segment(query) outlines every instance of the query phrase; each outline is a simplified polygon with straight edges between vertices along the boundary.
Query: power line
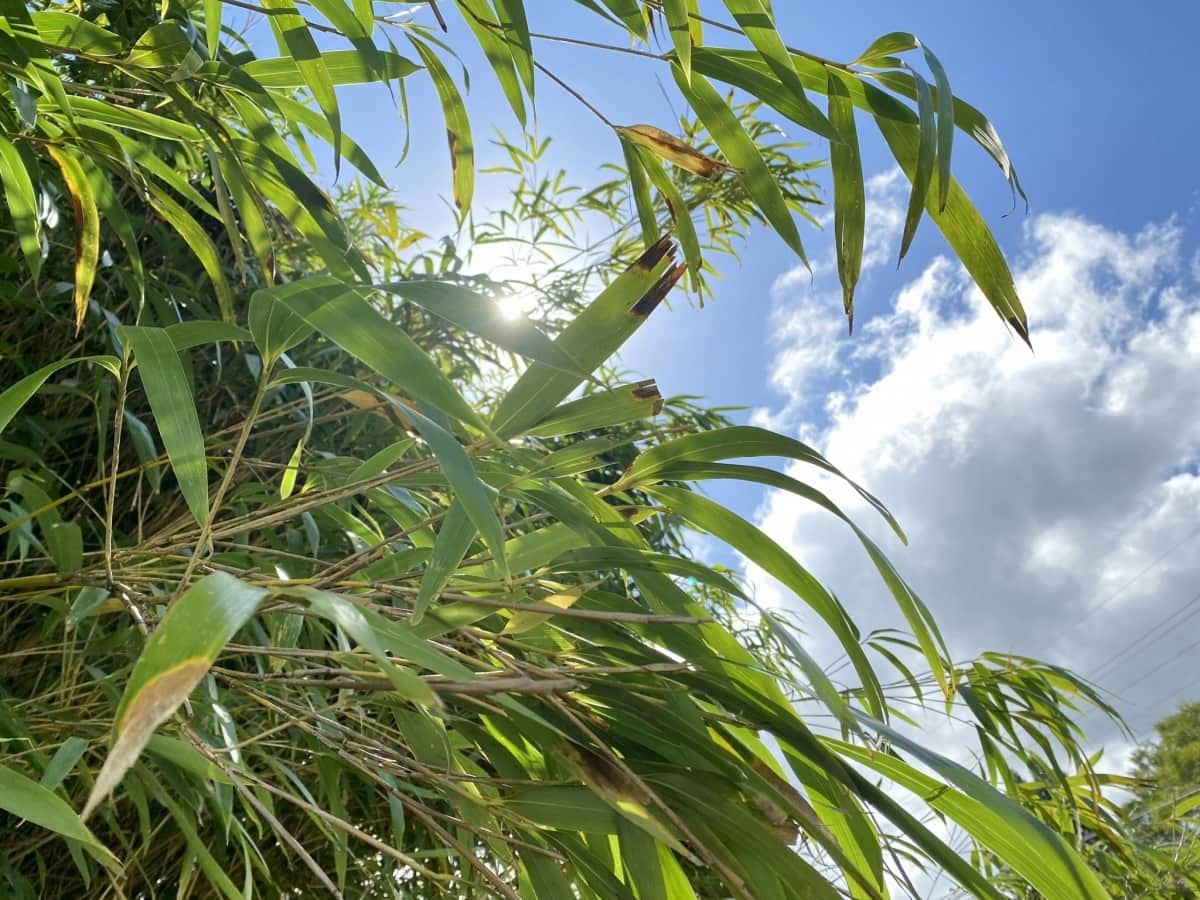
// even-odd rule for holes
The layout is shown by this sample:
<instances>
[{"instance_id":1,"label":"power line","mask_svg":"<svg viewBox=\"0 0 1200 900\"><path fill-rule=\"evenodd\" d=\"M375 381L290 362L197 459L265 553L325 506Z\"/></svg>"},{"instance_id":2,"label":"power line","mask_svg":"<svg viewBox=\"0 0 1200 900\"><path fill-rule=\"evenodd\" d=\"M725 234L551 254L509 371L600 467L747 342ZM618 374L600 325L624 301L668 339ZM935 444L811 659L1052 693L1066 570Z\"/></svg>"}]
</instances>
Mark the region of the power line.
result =
<instances>
[{"instance_id":1,"label":"power line","mask_svg":"<svg viewBox=\"0 0 1200 900\"><path fill-rule=\"evenodd\" d=\"M1173 620L1194 607L1192 612L1173 624L1178 625L1200 614L1200 592L1193 598L1127 644L1116 655L1112 656L1104 663L1090 676L1090 680L1097 682L1105 674L1109 673L1114 665L1156 631L1171 624ZM1166 637L1171 632L1165 631L1145 646L1151 646Z\"/></svg>"},{"instance_id":2,"label":"power line","mask_svg":"<svg viewBox=\"0 0 1200 900\"><path fill-rule=\"evenodd\" d=\"M1177 549L1190 541L1200 534L1200 524L1196 529L1176 543L1172 545L1131 578L1125 582L1100 603L1089 608L1083 617L1072 626L1071 630L1076 630L1092 618L1095 614L1108 606L1125 591L1162 562Z\"/></svg>"},{"instance_id":3,"label":"power line","mask_svg":"<svg viewBox=\"0 0 1200 900\"><path fill-rule=\"evenodd\" d=\"M1122 687L1119 691L1127 691L1136 686L1142 683L1148 678L1193 650L1200 647L1200 639L1180 650L1177 654L1162 662L1148 671L1131 683Z\"/></svg>"}]
</instances>

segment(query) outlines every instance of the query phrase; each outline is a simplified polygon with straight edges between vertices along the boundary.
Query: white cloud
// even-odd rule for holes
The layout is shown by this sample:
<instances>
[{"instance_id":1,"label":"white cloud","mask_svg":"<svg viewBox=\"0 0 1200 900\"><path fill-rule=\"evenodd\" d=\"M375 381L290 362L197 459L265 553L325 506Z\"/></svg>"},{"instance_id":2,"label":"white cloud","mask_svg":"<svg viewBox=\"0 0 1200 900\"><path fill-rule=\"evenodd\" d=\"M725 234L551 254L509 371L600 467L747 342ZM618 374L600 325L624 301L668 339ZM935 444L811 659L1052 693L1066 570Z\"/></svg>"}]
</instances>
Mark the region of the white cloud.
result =
<instances>
[{"instance_id":1,"label":"white cloud","mask_svg":"<svg viewBox=\"0 0 1200 900\"><path fill-rule=\"evenodd\" d=\"M1183 230L1174 220L1147 226L1135 234L1120 233L1070 215L1042 215L1028 222L1015 265L1018 288L1029 312L1035 353L1010 336L956 263L936 258L851 339L830 312L839 304L827 269L819 270L814 285L786 275L777 285L777 358L772 381L780 404L758 412L757 420L813 440L837 465L887 502L909 534L911 546L904 549L850 492L829 485L830 493L886 547L892 559L933 610L952 650L960 659L986 649L1024 653L1104 676L1102 683L1118 692L1131 685L1119 704L1136 730L1145 729L1200 687L1186 657L1169 663L1151 677L1137 679L1200 637L1200 615L1102 669L1121 649L1200 592L1200 538L1185 540L1200 524L1200 274ZM902 622L856 541L835 520L790 495L775 493L759 509L760 525L837 593L863 630ZM892 258L901 205L875 204L885 223L868 244L873 266ZM778 584L751 570L761 600L788 602ZM896 200L899 184L877 178L875 195ZM833 642L821 643L814 617L813 645L833 658ZM1113 735L1093 716L1097 738ZM812 482L814 474L799 467L795 474Z\"/></svg>"}]
</instances>

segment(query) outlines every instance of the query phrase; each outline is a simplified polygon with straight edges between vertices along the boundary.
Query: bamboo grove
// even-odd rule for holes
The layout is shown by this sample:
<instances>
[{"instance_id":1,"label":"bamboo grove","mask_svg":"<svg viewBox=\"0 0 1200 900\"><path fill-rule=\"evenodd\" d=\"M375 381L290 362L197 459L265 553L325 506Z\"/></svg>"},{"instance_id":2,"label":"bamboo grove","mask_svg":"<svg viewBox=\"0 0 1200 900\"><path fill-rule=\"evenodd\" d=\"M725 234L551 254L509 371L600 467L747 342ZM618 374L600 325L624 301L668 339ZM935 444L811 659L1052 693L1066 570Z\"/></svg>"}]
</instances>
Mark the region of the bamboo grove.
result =
<instances>
[{"instance_id":1,"label":"bamboo grove","mask_svg":"<svg viewBox=\"0 0 1200 900\"><path fill-rule=\"evenodd\" d=\"M1073 718L1102 697L1063 669L1010 655L953 661L930 611L869 536L820 490L839 470L812 447L620 376L615 354L673 292L702 291L720 261L759 223L805 259L800 229L820 200L800 146L777 138L782 121L828 155L843 312L852 321L867 210L857 128L877 130L913 185L899 256L929 218L1008 328L1028 342L1031 333L1000 248L951 172L952 156L982 149L1018 193L1021 185L994 127L955 93L937 57L911 34L888 34L845 63L788 47L765 0L577 0L587 33L549 36L537 30L543 4L509 0L109 3L0 1L0 284L7 313L0 325L0 534L0 893L15 897L797 898L906 896L925 872L942 872L971 896L1103 897L1168 859L1129 842L1106 788L1122 780L1096 771ZM524 136L510 145L513 209L496 218L474 210L475 143L454 49L478 48L520 123L531 122L535 91L576 90L537 53L551 39L595 53L635 52L674 82L687 107L684 123L624 123L592 107L613 142L612 179L572 192L554 212L523 172L540 148ZM343 85L385 85L407 115L406 82L431 79L445 122L409 126L412 141L449 141L448 182L463 228L443 243L408 230L382 171L342 127ZM898 605L907 633L870 628L776 543L702 489L718 479L785 489L826 510L832 527L851 529ZM571 247L576 214L607 217L613 237L576 253L547 253L529 318L499 313L504 286L464 265L462 249L526 233L525 247ZM698 562L687 549L689 534L706 533L755 563L794 593L793 614L759 609L739 573ZM971 720L979 767L961 766L912 737L902 701ZM853 674L831 677L792 620L836 638ZM313 147L349 187L323 190ZM868 509L904 535L881 502L855 484Z\"/></svg>"}]
</instances>

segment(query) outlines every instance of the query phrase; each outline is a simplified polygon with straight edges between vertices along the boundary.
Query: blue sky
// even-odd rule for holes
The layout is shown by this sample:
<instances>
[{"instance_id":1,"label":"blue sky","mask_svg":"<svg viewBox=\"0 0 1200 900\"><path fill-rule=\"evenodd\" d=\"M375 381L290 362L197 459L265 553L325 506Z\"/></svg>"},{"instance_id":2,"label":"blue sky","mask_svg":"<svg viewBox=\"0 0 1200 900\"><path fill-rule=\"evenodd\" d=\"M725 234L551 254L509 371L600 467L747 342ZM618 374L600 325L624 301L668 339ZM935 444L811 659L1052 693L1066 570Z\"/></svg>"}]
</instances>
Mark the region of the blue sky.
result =
<instances>
[{"instance_id":1,"label":"blue sky","mask_svg":"<svg viewBox=\"0 0 1200 900\"><path fill-rule=\"evenodd\" d=\"M869 208L880 259L863 275L855 337L845 337L837 292L827 270L828 238L814 230L805 234L817 269L811 278L776 236L755 232L738 265L726 259L714 301L699 310L681 298L656 314L623 353L626 367L658 381L665 394L700 394L715 405L745 405L750 418L811 439L892 506L913 539L906 549L869 525L941 620L953 650L966 656L984 649L1026 651L1101 677L1140 734L1180 701L1200 695L1191 647L1200 637L1200 532L1200 269L1196 156L1200 119L1189 91L1200 6L1186 0L1146 0L1135 8L1113 2L860 2L852 8L775 0L780 29L791 43L832 58L851 58L884 31L912 30L940 55L958 93L991 116L1015 160L1032 207L1012 213L1008 188L990 160L966 139L956 143L955 168L1012 260L1031 322L1035 353L1022 349L969 289L928 221L900 271L894 265L896 218L904 198L885 148L863 121L865 171L874 177ZM449 171L440 117L427 81L409 78L413 151L403 167L389 171L403 141L403 127L386 94L351 89L343 95L345 127L389 173L417 224L435 233L448 227ZM862 625L894 624L895 615L858 552L831 525L785 499L745 489L714 493L757 522L835 589ZM650 63L540 42L541 59L615 119L671 127L674 119ZM544 77L537 85L540 130L556 139L556 158L584 178L620 152L610 131ZM517 127L477 52L463 54L475 78L468 103L481 149L493 123L512 134ZM535 30L580 34L596 20L565 0L526 0ZM777 585L750 571L761 597L788 604ZM1096 740L1122 750L1111 729L1091 718ZM456 49L470 45L462 23L452 19ZM484 180L477 202L499 202Z\"/></svg>"}]
</instances>

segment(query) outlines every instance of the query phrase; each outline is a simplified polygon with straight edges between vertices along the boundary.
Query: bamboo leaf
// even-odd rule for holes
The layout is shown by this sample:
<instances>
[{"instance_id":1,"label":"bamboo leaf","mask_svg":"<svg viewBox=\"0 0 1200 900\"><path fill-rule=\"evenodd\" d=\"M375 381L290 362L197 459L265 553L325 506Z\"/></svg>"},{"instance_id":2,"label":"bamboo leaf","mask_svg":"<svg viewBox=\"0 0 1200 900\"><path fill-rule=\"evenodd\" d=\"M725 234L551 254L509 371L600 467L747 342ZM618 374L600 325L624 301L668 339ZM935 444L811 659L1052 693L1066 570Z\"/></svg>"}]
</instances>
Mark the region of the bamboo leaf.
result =
<instances>
[{"instance_id":1,"label":"bamboo leaf","mask_svg":"<svg viewBox=\"0 0 1200 900\"><path fill-rule=\"evenodd\" d=\"M885 701L876 676L862 649L855 629L840 603L786 551L752 524L704 496L677 488L656 486L643 489L670 511L737 550L791 590L825 622L838 639L858 675L866 704L880 715L885 708ZM797 660L821 699L847 724L852 721L847 706L820 668L805 651Z\"/></svg>"},{"instance_id":2,"label":"bamboo leaf","mask_svg":"<svg viewBox=\"0 0 1200 900\"><path fill-rule=\"evenodd\" d=\"M458 0L457 6L461 9L464 19L476 38L494 72L504 94L522 128L526 128L526 113L523 95L512 52L507 41L498 31L499 27L486 0Z\"/></svg>"},{"instance_id":3,"label":"bamboo leaf","mask_svg":"<svg viewBox=\"0 0 1200 900\"><path fill-rule=\"evenodd\" d=\"M847 477L814 449L795 439L764 429L752 426L731 426L682 436L650 448L637 457L612 489L618 490L662 480L668 476L664 474L679 463L714 462L730 459L758 457L777 457L791 459L812 465L846 482L887 521L903 542L905 538L899 526L883 504Z\"/></svg>"},{"instance_id":4,"label":"bamboo leaf","mask_svg":"<svg viewBox=\"0 0 1200 900\"><path fill-rule=\"evenodd\" d=\"M1106 899L1108 895L1094 874L1063 839L1024 809L960 765L918 744L896 730L867 716L858 715L860 722L929 767L957 790L949 790L936 780L922 774L894 756L882 754L832 741L827 741L839 754L875 770L927 799L928 804L944 813L1008 863L1049 900Z\"/></svg>"},{"instance_id":5,"label":"bamboo leaf","mask_svg":"<svg viewBox=\"0 0 1200 900\"><path fill-rule=\"evenodd\" d=\"M431 604L458 569L471 544L479 532L469 517L461 500L457 500L451 504L439 530L429 562L422 577L411 620L412 624L419 624Z\"/></svg>"},{"instance_id":6,"label":"bamboo leaf","mask_svg":"<svg viewBox=\"0 0 1200 900\"><path fill-rule=\"evenodd\" d=\"M466 403L436 364L404 332L388 321L363 297L359 289L329 276L315 276L280 287L264 289L258 292L297 316L318 332L417 400L429 404L464 422L479 423L478 414ZM297 335L293 319L280 322L280 338L266 330L271 322L264 314L269 308L259 307L262 311L256 319L265 346L277 350Z\"/></svg>"},{"instance_id":7,"label":"bamboo leaf","mask_svg":"<svg viewBox=\"0 0 1200 900\"><path fill-rule=\"evenodd\" d=\"M174 344L164 329L124 326L119 331L120 338L136 359L142 382L165 450L187 504L197 522L202 525L208 521L208 477L203 435L188 379Z\"/></svg>"},{"instance_id":8,"label":"bamboo leaf","mask_svg":"<svg viewBox=\"0 0 1200 900\"><path fill-rule=\"evenodd\" d=\"M12 221L22 253L34 279L38 279L41 269L41 240L40 221L37 215L37 200L31 175L19 151L6 137L0 135L0 179L3 183L8 211Z\"/></svg>"},{"instance_id":9,"label":"bamboo leaf","mask_svg":"<svg viewBox=\"0 0 1200 900\"><path fill-rule=\"evenodd\" d=\"M444 65L428 45L409 34L408 38L420 56L432 80L442 106L451 160L454 202L461 214L469 209L473 197L475 172L474 151L470 123L462 97Z\"/></svg>"},{"instance_id":10,"label":"bamboo leaf","mask_svg":"<svg viewBox=\"0 0 1200 900\"><path fill-rule=\"evenodd\" d=\"M658 226L656 213L650 195L646 169L641 160L641 151L627 141L622 140L621 145L631 192L634 201L642 231L644 249L648 249L658 240L661 234Z\"/></svg>"},{"instance_id":11,"label":"bamboo leaf","mask_svg":"<svg viewBox=\"0 0 1200 900\"><path fill-rule=\"evenodd\" d=\"M438 702L432 689L414 673L395 664L387 654L384 645L372 624L360 607L344 597L324 591L306 589L301 592L313 611L336 625L374 658L397 692L403 697L425 705L436 706Z\"/></svg>"},{"instance_id":12,"label":"bamboo leaf","mask_svg":"<svg viewBox=\"0 0 1200 900\"><path fill-rule=\"evenodd\" d=\"M121 867L116 857L101 844L71 807L49 788L36 782L7 766L0 766L0 808L19 819L23 819L62 836L82 843L110 868L118 871Z\"/></svg>"},{"instance_id":13,"label":"bamboo leaf","mask_svg":"<svg viewBox=\"0 0 1200 900\"><path fill-rule=\"evenodd\" d=\"M691 65L692 35L687 0L664 0L663 9L676 54L676 58L686 80L691 81Z\"/></svg>"},{"instance_id":14,"label":"bamboo leaf","mask_svg":"<svg viewBox=\"0 0 1200 900\"><path fill-rule=\"evenodd\" d=\"M932 96L927 83L916 71L911 72L918 90L919 144L912 177L912 186L901 239L899 258L903 259L911 244L922 216L932 179L937 149L937 127Z\"/></svg>"},{"instance_id":15,"label":"bamboo leaf","mask_svg":"<svg viewBox=\"0 0 1200 900\"><path fill-rule=\"evenodd\" d=\"M761 0L724 0L726 6L752 43L798 106L804 111L804 127L832 141L837 140L837 135L820 111L808 100L789 51L776 29L770 13Z\"/></svg>"},{"instance_id":16,"label":"bamboo leaf","mask_svg":"<svg viewBox=\"0 0 1200 900\"><path fill-rule=\"evenodd\" d=\"M851 332L853 327L853 304L855 288L861 271L866 221L866 205L864 176L853 107L848 93L837 75L830 71L828 89L829 121L839 138L830 144L830 159L833 178L835 215L834 237L839 276L843 294L844 308Z\"/></svg>"},{"instance_id":17,"label":"bamboo leaf","mask_svg":"<svg viewBox=\"0 0 1200 900\"><path fill-rule=\"evenodd\" d=\"M333 136L334 169L336 174L340 169L342 146L340 113L333 80L325 59L303 18L289 0L262 0L264 8L273 11L267 18L281 43L290 55L297 69L328 122Z\"/></svg>"},{"instance_id":18,"label":"bamboo leaf","mask_svg":"<svg viewBox=\"0 0 1200 900\"><path fill-rule=\"evenodd\" d=\"M89 356L58 360L45 366L26 376L0 393L0 433L8 426L32 396L37 392L50 376L67 367L87 362L96 363L115 376L119 376L120 362L112 356Z\"/></svg>"},{"instance_id":19,"label":"bamboo leaf","mask_svg":"<svg viewBox=\"0 0 1200 900\"><path fill-rule=\"evenodd\" d=\"M955 110L953 93L948 76L940 61L928 47L923 47L925 59L934 78L936 89L938 181L939 191L938 211L944 213L948 201L951 184L951 161L955 124Z\"/></svg>"},{"instance_id":20,"label":"bamboo leaf","mask_svg":"<svg viewBox=\"0 0 1200 900\"><path fill-rule=\"evenodd\" d=\"M532 43L523 0L493 0L498 20L511 51L515 65L531 101L534 95L534 72Z\"/></svg>"},{"instance_id":21,"label":"bamboo leaf","mask_svg":"<svg viewBox=\"0 0 1200 900\"><path fill-rule=\"evenodd\" d=\"M394 294L509 351L568 372L587 375L578 364L524 316L511 317L504 315L496 304L465 287L445 282L421 280L379 284L377 289Z\"/></svg>"},{"instance_id":22,"label":"bamboo leaf","mask_svg":"<svg viewBox=\"0 0 1200 900\"><path fill-rule=\"evenodd\" d=\"M559 406L546 418L528 430L528 434L541 437L553 437L606 428L655 417L661 412L663 400L655 382L648 380L618 387L608 391L598 392Z\"/></svg>"},{"instance_id":23,"label":"bamboo leaf","mask_svg":"<svg viewBox=\"0 0 1200 900\"><path fill-rule=\"evenodd\" d=\"M420 66L394 51L381 51L377 59L372 61L356 50L336 50L323 53L322 59L333 85L362 84L391 81L404 78L419 70ZM240 69L264 88L289 90L306 86L305 79L293 58L285 56L274 58L253 60L243 65Z\"/></svg>"},{"instance_id":24,"label":"bamboo leaf","mask_svg":"<svg viewBox=\"0 0 1200 900\"><path fill-rule=\"evenodd\" d=\"M171 606L147 641L134 666L117 709L113 730L113 743L86 802L81 818L85 819L116 787L141 753L154 731L174 713L204 676L219 653L255 612L266 591L250 586L228 574L218 572L206 577L184 592Z\"/></svg>"},{"instance_id":25,"label":"bamboo leaf","mask_svg":"<svg viewBox=\"0 0 1200 900\"><path fill-rule=\"evenodd\" d=\"M75 252L76 259L75 270L74 303L76 333L81 331L98 265L100 230L99 216L93 189L81 163L70 150L50 145L47 150L58 166L74 206L76 235Z\"/></svg>"},{"instance_id":26,"label":"bamboo leaf","mask_svg":"<svg viewBox=\"0 0 1200 900\"><path fill-rule=\"evenodd\" d=\"M664 199L675 226L675 232L692 278L692 284L697 285L703 263L699 239L691 215L691 210L685 202L677 186L657 158L646 150L638 148L635 151L641 166Z\"/></svg>"},{"instance_id":27,"label":"bamboo leaf","mask_svg":"<svg viewBox=\"0 0 1200 900\"><path fill-rule=\"evenodd\" d=\"M673 67L672 71L683 94L729 162L741 171L746 190L772 227L796 254L807 264L807 259L796 225L783 194L753 141L726 102L703 75L695 71L690 82L684 80L678 67Z\"/></svg>"},{"instance_id":28,"label":"bamboo leaf","mask_svg":"<svg viewBox=\"0 0 1200 900\"><path fill-rule=\"evenodd\" d=\"M650 125L615 126L616 133L625 140L647 149L659 157L702 178L712 179L726 172L732 171L732 167L714 158L702 154L669 133Z\"/></svg>"},{"instance_id":29,"label":"bamboo leaf","mask_svg":"<svg viewBox=\"0 0 1200 900\"><path fill-rule=\"evenodd\" d=\"M577 361L581 371L592 371L617 350L636 330L683 274L683 267L671 267L670 241L662 239L612 282L556 339L556 343L567 356ZM583 377L534 362L502 399L492 419L492 428L502 435L517 435L538 423L582 382Z\"/></svg>"}]
</instances>

